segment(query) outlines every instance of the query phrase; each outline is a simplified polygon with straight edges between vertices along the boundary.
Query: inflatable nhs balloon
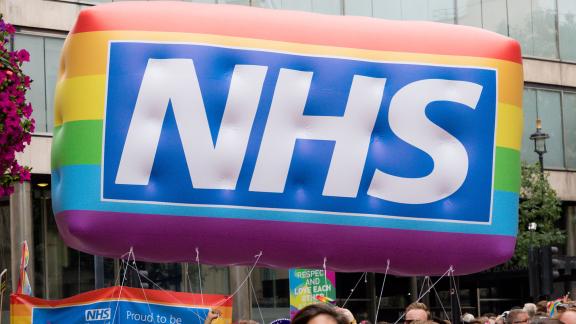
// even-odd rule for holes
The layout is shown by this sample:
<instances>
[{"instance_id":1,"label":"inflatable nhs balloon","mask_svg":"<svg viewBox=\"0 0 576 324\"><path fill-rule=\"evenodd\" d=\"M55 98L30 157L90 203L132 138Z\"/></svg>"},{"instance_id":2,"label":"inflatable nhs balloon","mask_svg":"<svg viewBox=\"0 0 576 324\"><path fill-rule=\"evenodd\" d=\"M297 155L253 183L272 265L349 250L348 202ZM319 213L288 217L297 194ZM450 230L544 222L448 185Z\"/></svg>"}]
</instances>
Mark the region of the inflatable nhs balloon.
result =
<instances>
[{"instance_id":1,"label":"inflatable nhs balloon","mask_svg":"<svg viewBox=\"0 0 576 324\"><path fill-rule=\"evenodd\" d=\"M328 270L384 272L389 258L391 274L442 274L451 266L460 274L478 271L506 261L513 254L517 224L521 127L522 65L518 42L491 32L468 27L424 22L398 22L359 17L343 17L235 6L156 2L144 3L123 2L83 9L65 45L56 99L56 116L53 146L53 205L60 232L69 246L94 254L118 257L133 247L138 260L168 262L195 260L197 247L203 264L253 264L255 254L263 251L259 264L274 267L319 267L325 260Z\"/></svg>"}]
</instances>

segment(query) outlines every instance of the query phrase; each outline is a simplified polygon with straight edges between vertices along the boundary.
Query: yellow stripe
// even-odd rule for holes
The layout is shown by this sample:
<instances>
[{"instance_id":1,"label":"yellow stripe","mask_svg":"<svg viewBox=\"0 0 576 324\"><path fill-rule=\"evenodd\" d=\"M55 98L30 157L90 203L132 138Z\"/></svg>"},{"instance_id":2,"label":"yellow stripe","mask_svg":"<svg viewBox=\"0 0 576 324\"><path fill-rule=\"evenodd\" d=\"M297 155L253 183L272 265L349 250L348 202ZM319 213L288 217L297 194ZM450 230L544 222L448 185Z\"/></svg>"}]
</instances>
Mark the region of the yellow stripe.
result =
<instances>
[{"instance_id":1,"label":"yellow stripe","mask_svg":"<svg viewBox=\"0 0 576 324\"><path fill-rule=\"evenodd\" d=\"M31 316L10 316L10 324L31 324Z\"/></svg>"},{"instance_id":2,"label":"yellow stripe","mask_svg":"<svg viewBox=\"0 0 576 324\"><path fill-rule=\"evenodd\" d=\"M93 75L60 80L57 86L58 92L56 99L55 125L58 126L67 122L82 120L102 120L104 111L105 75ZM519 150L520 148L522 129L522 110L518 107L502 103L498 103L497 132L496 138L497 146Z\"/></svg>"},{"instance_id":3,"label":"yellow stripe","mask_svg":"<svg viewBox=\"0 0 576 324\"><path fill-rule=\"evenodd\" d=\"M11 314L17 316L25 317L26 316L30 316L32 311L32 306L29 304L12 304L11 307Z\"/></svg>"},{"instance_id":4,"label":"yellow stripe","mask_svg":"<svg viewBox=\"0 0 576 324\"><path fill-rule=\"evenodd\" d=\"M70 35L65 45L63 64L61 71L65 74L60 77L69 78L81 76L99 74L105 74L108 54L108 42L113 40L154 41L196 43L287 52L299 54L350 58L376 61L399 62L411 62L457 66L469 66L491 68L498 69L498 101L520 107L523 88L523 74L521 65L513 62L489 58L458 56L394 52L389 52L293 43L214 35L183 33L130 31L105 31L103 32L89 32Z\"/></svg>"},{"instance_id":5,"label":"yellow stripe","mask_svg":"<svg viewBox=\"0 0 576 324\"><path fill-rule=\"evenodd\" d=\"M497 146L520 150L522 135L522 121L523 123L522 111L519 107L500 103L498 107L498 112L496 136L496 140Z\"/></svg>"},{"instance_id":6,"label":"yellow stripe","mask_svg":"<svg viewBox=\"0 0 576 324\"><path fill-rule=\"evenodd\" d=\"M66 122L80 120L102 120L104 111L105 85L105 75L90 75L88 76L83 76L67 79L60 79L56 87L55 104L55 126L58 126Z\"/></svg>"}]
</instances>

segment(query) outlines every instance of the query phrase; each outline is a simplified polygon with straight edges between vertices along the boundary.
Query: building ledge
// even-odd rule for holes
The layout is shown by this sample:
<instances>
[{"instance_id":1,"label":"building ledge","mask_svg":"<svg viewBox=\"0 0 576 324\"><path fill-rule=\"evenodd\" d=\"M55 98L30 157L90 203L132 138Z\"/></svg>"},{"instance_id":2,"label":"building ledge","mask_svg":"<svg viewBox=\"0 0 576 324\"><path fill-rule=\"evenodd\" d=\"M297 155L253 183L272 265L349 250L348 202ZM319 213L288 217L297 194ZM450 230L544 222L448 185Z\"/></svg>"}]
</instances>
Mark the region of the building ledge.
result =
<instances>
[{"instance_id":1,"label":"building ledge","mask_svg":"<svg viewBox=\"0 0 576 324\"><path fill-rule=\"evenodd\" d=\"M576 172L566 171L546 171L549 175L549 181L552 187L556 192L559 197L562 201L576 201Z\"/></svg>"},{"instance_id":2,"label":"building ledge","mask_svg":"<svg viewBox=\"0 0 576 324\"><path fill-rule=\"evenodd\" d=\"M529 82L576 88L576 64L557 62L555 61L523 58L524 78L525 82Z\"/></svg>"}]
</instances>

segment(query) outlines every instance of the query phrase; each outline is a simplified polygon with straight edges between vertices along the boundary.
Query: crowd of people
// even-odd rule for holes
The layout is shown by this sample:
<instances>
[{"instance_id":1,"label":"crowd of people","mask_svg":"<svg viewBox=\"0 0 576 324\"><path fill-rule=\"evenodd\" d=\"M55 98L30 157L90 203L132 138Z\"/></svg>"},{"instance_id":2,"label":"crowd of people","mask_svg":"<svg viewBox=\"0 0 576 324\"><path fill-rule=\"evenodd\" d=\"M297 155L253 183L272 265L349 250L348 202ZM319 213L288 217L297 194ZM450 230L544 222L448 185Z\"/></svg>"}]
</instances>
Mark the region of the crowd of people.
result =
<instances>
[{"instance_id":1,"label":"crowd of people","mask_svg":"<svg viewBox=\"0 0 576 324\"><path fill-rule=\"evenodd\" d=\"M465 313L461 318L461 323L468 324L576 324L576 303L565 298L561 300L551 301L541 301L536 304L532 303L527 303L522 307L518 306L506 311L499 315L491 313L484 314L477 317L469 313ZM448 320L441 319L432 317L426 305L422 303L414 303L409 305L406 310L403 324L451 324Z\"/></svg>"},{"instance_id":2,"label":"crowd of people","mask_svg":"<svg viewBox=\"0 0 576 324\"><path fill-rule=\"evenodd\" d=\"M523 323L538 324L576 324L576 301L572 301L567 297L553 301L549 301L543 300L537 303L527 303L522 307L515 307L507 311L500 315L492 314L486 314L476 318L471 314L464 314L462 318L462 322L468 324L519 324Z\"/></svg>"},{"instance_id":3,"label":"crowd of people","mask_svg":"<svg viewBox=\"0 0 576 324\"><path fill-rule=\"evenodd\" d=\"M536 303L528 303L521 307L515 307L499 315L490 313L485 314L476 317L469 313L462 314L461 323L468 324L576 324L576 301L571 301L567 297L553 301L543 301ZM291 324L356 324L354 317L347 309L335 307L323 304L315 304L302 309L294 318ZM423 303L416 302L409 305L406 309L402 317L397 323L402 324L452 324L449 320L434 317L427 306ZM390 324L386 322L379 322L376 324ZM368 324L368 321L361 321Z\"/></svg>"},{"instance_id":4,"label":"crowd of people","mask_svg":"<svg viewBox=\"0 0 576 324\"><path fill-rule=\"evenodd\" d=\"M543 301L536 303L528 303L521 307L515 307L499 315L490 313L476 317L469 313L464 313L460 319L462 324L576 324L576 301L572 301L566 297L565 298L553 301ZM318 303L307 306L299 311L294 317L290 324L358 324L352 313L347 309L324 303ZM452 324L449 320L437 318L432 315L428 307L423 303L415 302L408 306L402 316L396 323L399 324ZM216 319L220 314L216 311L210 311L206 319L205 324L211 324L212 320ZM370 324L369 321L364 320L359 324ZM376 324L390 324L386 322L379 322Z\"/></svg>"},{"instance_id":5,"label":"crowd of people","mask_svg":"<svg viewBox=\"0 0 576 324\"><path fill-rule=\"evenodd\" d=\"M466 313L461 317L461 323L468 324L576 324L576 301L571 301L567 297L554 301L543 301L536 303L528 303L521 307L515 307L499 315L495 314L486 314L476 317L472 314ZM356 321L350 312L346 309L319 304L315 304L302 309L293 319L292 324L356 324ZM396 323L407 324L451 324L449 320L437 318L431 315L428 307L423 303L416 302L411 304L406 308L402 318ZM389 324L385 322L379 322L376 324ZM314 317L314 313L320 315L320 317Z\"/></svg>"}]
</instances>

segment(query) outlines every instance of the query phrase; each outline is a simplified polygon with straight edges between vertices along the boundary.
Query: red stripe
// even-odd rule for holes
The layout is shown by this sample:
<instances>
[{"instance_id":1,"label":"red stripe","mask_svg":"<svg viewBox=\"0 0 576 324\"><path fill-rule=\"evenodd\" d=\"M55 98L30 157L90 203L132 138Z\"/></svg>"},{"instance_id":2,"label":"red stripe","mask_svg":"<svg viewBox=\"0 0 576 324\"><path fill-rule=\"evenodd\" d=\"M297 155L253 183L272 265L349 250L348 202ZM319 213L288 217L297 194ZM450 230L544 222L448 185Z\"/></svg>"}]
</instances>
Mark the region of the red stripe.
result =
<instances>
[{"instance_id":1,"label":"red stripe","mask_svg":"<svg viewBox=\"0 0 576 324\"><path fill-rule=\"evenodd\" d=\"M138 288L122 287L122 298L134 299L153 302L186 305L201 305L204 300L204 305L209 306L217 305L224 307L231 307L233 303L232 298L225 301L222 299L228 296L207 294L202 295L170 291L165 291L145 289L146 295L143 294L143 289ZM100 301L104 299L117 299L120 291L120 286L111 287L87 292L67 298L56 300L47 300L24 295L12 295L13 300L12 303L25 304L31 304L41 306L52 306L80 304Z\"/></svg>"},{"instance_id":2,"label":"red stripe","mask_svg":"<svg viewBox=\"0 0 576 324\"><path fill-rule=\"evenodd\" d=\"M385 20L363 17L322 15L318 14L230 5L213 5L176 2L151 2L143 3L120 2L87 8L82 11L71 33L116 30L179 32L210 34L319 45L387 51L482 57L499 59L521 63L520 47L517 41L492 32L473 27L427 22L409 22Z\"/></svg>"}]
</instances>

